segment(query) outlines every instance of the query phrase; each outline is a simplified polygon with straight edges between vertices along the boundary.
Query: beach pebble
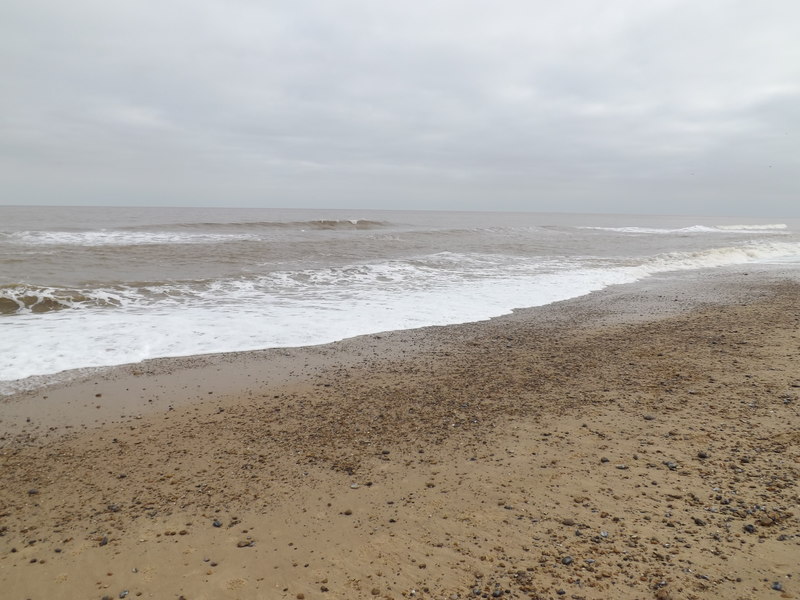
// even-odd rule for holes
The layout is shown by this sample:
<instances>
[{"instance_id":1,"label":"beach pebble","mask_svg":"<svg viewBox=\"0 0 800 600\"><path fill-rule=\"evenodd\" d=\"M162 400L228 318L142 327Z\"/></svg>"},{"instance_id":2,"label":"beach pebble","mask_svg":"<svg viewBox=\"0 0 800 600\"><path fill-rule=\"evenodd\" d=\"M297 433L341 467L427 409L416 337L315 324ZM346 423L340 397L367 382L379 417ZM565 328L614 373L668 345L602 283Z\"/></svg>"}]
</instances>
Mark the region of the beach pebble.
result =
<instances>
[{"instance_id":1,"label":"beach pebble","mask_svg":"<svg viewBox=\"0 0 800 600\"><path fill-rule=\"evenodd\" d=\"M697 456L701 459L705 459L709 458L710 455L706 452L704 451L700 451L702 452L698 452Z\"/></svg>"},{"instance_id":2,"label":"beach pebble","mask_svg":"<svg viewBox=\"0 0 800 600\"><path fill-rule=\"evenodd\" d=\"M772 590L779 591L783 591L783 587L781 583L776 581L772 583L771 588Z\"/></svg>"},{"instance_id":3,"label":"beach pebble","mask_svg":"<svg viewBox=\"0 0 800 600\"><path fill-rule=\"evenodd\" d=\"M574 559L570 556L566 556L561 559L561 563L564 565L568 565L572 564L573 560Z\"/></svg>"},{"instance_id":4,"label":"beach pebble","mask_svg":"<svg viewBox=\"0 0 800 600\"><path fill-rule=\"evenodd\" d=\"M222 522L216 519L212 522L212 526L216 528L219 528L223 526Z\"/></svg>"},{"instance_id":5,"label":"beach pebble","mask_svg":"<svg viewBox=\"0 0 800 600\"><path fill-rule=\"evenodd\" d=\"M352 489L357 489L361 486L358 485L360 484L354 483L350 485L351 490Z\"/></svg>"},{"instance_id":6,"label":"beach pebble","mask_svg":"<svg viewBox=\"0 0 800 600\"><path fill-rule=\"evenodd\" d=\"M643 416L644 420L651 421L655 419L655 416L650 414L647 414Z\"/></svg>"}]
</instances>

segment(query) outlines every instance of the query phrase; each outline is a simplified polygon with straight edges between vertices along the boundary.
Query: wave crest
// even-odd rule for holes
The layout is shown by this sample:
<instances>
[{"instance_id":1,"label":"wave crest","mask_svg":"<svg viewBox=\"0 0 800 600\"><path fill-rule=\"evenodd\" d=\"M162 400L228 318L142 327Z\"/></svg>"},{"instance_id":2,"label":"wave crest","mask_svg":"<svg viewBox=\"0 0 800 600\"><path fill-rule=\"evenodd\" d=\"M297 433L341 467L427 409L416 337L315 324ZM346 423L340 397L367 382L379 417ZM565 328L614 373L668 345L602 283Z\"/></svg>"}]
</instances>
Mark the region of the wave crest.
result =
<instances>
[{"instance_id":1,"label":"wave crest","mask_svg":"<svg viewBox=\"0 0 800 600\"><path fill-rule=\"evenodd\" d=\"M44 313L66 309L93 306L122 306L121 299L103 290L91 291L22 285L8 285L0 287L0 314L5 315L21 313Z\"/></svg>"}]
</instances>

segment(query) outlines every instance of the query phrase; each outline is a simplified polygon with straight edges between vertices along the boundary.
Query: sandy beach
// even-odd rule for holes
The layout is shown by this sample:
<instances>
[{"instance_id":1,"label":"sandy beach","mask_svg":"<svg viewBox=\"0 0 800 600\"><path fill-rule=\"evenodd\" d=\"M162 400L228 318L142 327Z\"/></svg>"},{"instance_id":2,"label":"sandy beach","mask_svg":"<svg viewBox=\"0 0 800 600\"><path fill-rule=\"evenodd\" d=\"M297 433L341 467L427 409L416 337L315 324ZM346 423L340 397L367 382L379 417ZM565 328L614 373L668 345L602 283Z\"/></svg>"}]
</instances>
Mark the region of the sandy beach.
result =
<instances>
[{"instance_id":1,"label":"sandy beach","mask_svg":"<svg viewBox=\"0 0 800 600\"><path fill-rule=\"evenodd\" d=\"M366 336L323 346L151 361L90 373L68 382L0 399L0 588L7 599L104 598L212 599L437 598L673 598L800 598L800 428L800 284L794 270L742 268L664 276L483 322Z\"/></svg>"}]
</instances>

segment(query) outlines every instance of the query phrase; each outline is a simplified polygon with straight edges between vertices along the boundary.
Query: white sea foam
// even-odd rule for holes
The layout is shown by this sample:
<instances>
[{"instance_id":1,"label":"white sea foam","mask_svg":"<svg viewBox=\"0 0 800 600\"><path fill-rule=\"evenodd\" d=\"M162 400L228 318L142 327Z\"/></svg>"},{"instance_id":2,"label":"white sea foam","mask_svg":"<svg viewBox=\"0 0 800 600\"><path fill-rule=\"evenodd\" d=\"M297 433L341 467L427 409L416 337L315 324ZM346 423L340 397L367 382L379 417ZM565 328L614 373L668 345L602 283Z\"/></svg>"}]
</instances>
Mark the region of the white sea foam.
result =
<instances>
[{"instance_id":1,"label":"white sea foam","mask_svg":"<svg viewBox=\"0 0 800 600\"><path fill-rule=\"evenodd\" d=\"M52 246L57 245L90 247L105 246L124 246L213 243L231 241L242 241L259 239L257 235L250 233L212 233L173 231L148 231L101 230L97 231L24 231L5 234L5 241L20 245L39 246Z\"/></svg>"},{"instance_id":2,"label":"white sea foam","mask_svg":"<svg viewBox=\"0 0 800 600\"><path fill-rule=\"evenodd\" d=\"M492 255L439 253L404 261L398 260L325 269L277 272L270 275L112 289L80 290L82 294L99 302L80 301L62 310L38 314L29 311L0 317L0 380L13 380L71 369L135 362L149 358L265 348L319 344L366 333L481 320L510 312L513 308L535 306L582 295L616 284L633 282L660 272L695 269L770 260L792 260L800 258L800 243L761 242L689 252L666 253L641 259L575 258L527 258ZM0 390L9 393L25 383L0 383Z\"/></svg>"},{"instance_id":3,"label":"white sea foam","mask_svg":"<svg viewBox=\"0 0 800 600\"><path fill-rule=\"evenodd\" d=\"M768 224L764 225L719 225L713 226L699 225L695 225L678 228L654 228L637 226L621 227L601 227L597 226L587 227L581 227L585 229L634 234L642 234L667 235L721 233L729 234L738 233L744 233L748 234L757 233L784 233L787 228L787 224Z\"/></svg>"},{"instance_id":4,"label":"white sea foam","mask_svg":"<svg viewBox=\"0 0 800 600\"><path fill-rule=\"evenodd\" d=\"M781 230L785 230L788 228L787 224L771 224L749 225L746 224L742 225L718 225L717 228L722 230L743 231L760 231Z\"/></svg>"}]
</instances>

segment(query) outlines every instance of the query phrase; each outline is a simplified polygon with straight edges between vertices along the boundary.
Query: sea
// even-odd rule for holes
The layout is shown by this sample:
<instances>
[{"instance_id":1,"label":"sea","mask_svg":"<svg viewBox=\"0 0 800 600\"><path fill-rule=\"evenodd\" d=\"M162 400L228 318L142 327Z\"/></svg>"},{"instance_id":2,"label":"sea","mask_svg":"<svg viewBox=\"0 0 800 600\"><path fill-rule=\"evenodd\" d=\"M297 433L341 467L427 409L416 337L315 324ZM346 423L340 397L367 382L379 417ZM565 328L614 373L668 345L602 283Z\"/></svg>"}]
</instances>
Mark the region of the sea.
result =
<instances>
[{"instance_id":1,"label":"sea","mask_svg":"<svg viewBox=\"0 0 800 600\"><path fill-rule=\"evenodd\" d=\"M0 207L0 394L11 394L81 370L143 361L151 358L321 344L363 334L483 320L513 311L575 297L617 284L633 282L663 273L767 262L800 263L800 221L783 219L527 213L207 208Z\"/></svg>"}]
</instances>

